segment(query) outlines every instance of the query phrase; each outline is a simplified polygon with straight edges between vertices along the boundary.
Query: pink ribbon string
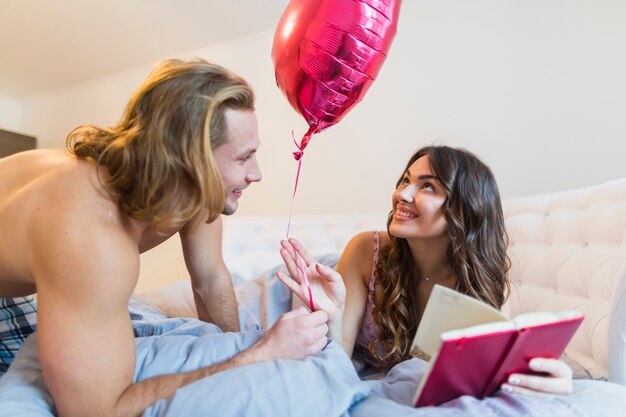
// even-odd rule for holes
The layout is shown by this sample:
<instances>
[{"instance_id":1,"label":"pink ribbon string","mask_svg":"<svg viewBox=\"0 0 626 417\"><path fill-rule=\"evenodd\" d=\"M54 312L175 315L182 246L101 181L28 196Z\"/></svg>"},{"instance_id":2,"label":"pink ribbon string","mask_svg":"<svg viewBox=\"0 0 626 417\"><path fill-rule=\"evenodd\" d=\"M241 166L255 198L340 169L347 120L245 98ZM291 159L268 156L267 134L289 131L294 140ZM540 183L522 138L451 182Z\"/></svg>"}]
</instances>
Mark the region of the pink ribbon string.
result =
<instances>
[{"instance_id":1,"label":"pink ribbon string","mask_svg":"<svg viewBox=\"0 0 626 417\"><path fill-rule=\"evenodd\" d=\"M292 195L292 199L290 207L286 238L288 239L289 235L294 203L299 180L302 162L302 158L304 154L304 150L308 144L316 130L318 125L316 124L310 126L309 130L307 132L303 137L299 145L295 139L294 133L292 130L292 139L294 143L298 149L298 151L293 152L293 156L298 163L297 171L295 179L294 187Z\"/></svg>"},{"instance_id":2,"label":"pink ribbon string","mask_svg":"<svg viewBox=\"0 0 626 417\"><path fill-rule=\"evenodd\" d=\"M298 256L299 268L300 271L302 275L304 281L307 287L309 299L309 304L311 312L315 312L315 308L313 300L312 292L308 279L305 268L304 263L301 257Z\"/></svg>"},{"instance_id":3,"label":"pink ribbon string","mask_svg":"<svg viewBox=\"0 0 626 417\"><path fill-rule=\"evenodd\" d=\"M292 138L299 151L293 152L294 158L298 161L298 165L290 209L287 230L287 239L289 238L289 234L293 210L293 206L295 198L299 179L304 151L314 133L317 129L318 123L310 126L308 131L303 137L300 144L296 142L294 134L292 130ZM307 288L309 299L309 304L311 312L315 312L315 307L313 299L312 292L308 279L302 258L297 255L298 259L300 272Z\"/></svg>"}]
</instances>

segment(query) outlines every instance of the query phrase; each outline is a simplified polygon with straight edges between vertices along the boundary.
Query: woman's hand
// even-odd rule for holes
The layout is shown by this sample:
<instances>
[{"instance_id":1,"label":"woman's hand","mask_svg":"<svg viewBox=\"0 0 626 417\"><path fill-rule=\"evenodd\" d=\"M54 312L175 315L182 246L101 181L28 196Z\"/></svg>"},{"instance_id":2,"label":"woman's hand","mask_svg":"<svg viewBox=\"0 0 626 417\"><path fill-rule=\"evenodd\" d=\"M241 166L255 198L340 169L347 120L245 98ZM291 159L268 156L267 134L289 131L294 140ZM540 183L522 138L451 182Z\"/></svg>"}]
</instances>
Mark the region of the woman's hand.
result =
<instances>
[{"instance_id":1,"label":"woman's hand","mask_svg":"<svg viewBox=\"0 0 626 417\"><path fill-rule=\"evenodd\" d=\"M281 247L280 253L291 277L280 271L277 272L277 276L281 281L286 286L304 302L309 307L309 294L305 279L302 275L301 267L305 270L310 286L315 309L321 309L327 313L330 322L337 317L341 317L346 297L346 289L341 275L333 269L315 262L306 249L294 238L281 241Z\"/></svg>"},{"instance_id":2,"label":"woman's hand","mask_svg":"<svg viewBox=\"0 0 626 417\"><path fill-rule=\"evenodd\" d=\"M568 365L558 359L534 358L529 362L530 370L549 373L549 376L542 376L526 374L511 374L506 383L502 384L501 388L507 392L540 396L553 395L567 395L573 392L572 376L572 372Z\"/></svg>"}]
</instances>

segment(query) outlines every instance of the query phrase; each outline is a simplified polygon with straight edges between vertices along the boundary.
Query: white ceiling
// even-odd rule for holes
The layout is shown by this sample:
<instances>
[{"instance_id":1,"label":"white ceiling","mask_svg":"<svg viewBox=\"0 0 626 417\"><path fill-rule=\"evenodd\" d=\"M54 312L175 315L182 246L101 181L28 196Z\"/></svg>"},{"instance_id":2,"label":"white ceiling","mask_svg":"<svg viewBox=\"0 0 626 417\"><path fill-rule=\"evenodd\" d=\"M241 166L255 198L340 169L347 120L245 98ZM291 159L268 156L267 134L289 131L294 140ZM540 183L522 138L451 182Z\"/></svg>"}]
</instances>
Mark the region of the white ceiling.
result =
<instances>
[{"instance_id":1,"label":"white ceiling","mask_svg":"<svg viewBox=\"0 0 626 417\"><path fill-rule=\"evenodd\" d=\"M289 0L0 0L0 96L18 99L127 69L275 27Z\"/></svg>"}]
</instances>

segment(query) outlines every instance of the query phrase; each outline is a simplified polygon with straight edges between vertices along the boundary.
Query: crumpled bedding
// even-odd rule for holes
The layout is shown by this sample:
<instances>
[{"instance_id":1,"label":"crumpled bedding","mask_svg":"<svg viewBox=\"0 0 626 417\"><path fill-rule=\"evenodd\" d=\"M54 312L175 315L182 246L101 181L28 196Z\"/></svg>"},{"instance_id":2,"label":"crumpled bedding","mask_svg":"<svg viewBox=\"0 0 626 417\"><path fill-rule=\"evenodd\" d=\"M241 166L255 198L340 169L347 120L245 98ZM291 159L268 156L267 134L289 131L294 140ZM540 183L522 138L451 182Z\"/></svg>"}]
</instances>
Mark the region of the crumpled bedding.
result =
<instances>
[{"instance_id":1,"label":"crumpled bedding","mask_svg":"<svg viewBox=\"0 0 626 417\"><path fill-rule=\"evenodd\" d=\"M340 346L331 340L321 354L302 360L280 360L261 363L229 370L197 381L178 390L173 398L158 401L144 412L143 416L174 417L196 417L204 415L235 416L347 416L350 407L369 393L368 385L360 381L348 357ZM129 306L136 336L137 361L135 379L139 381L156 375L193 370L225 360L255 343L261 335L261 331L247 331L236 333L224 333L216 326L193 319L169 319L157 310L136 299ZM0 416L56 416L51 399L44 385L37 355L35 333L28 338L6 375L0 381Z\"/></svg>"},{"instance_id":2,"label":"crumpled bedding","mask_svg":"<svg viewBox=\"0 0 626 417\"><path fill-rule=\"evenodd\" d=\"M574 393L567 396L537 397L522 395L512 395L500 390L493 396L481 400L468 396L463 396L436 407L412 408L412 401L427 363L422 360L415 358L396 365L382 380L367 381L371 389L369 396L352 408L350 415L354 417L376 417L383 416L405 417L456 416L481 417L547 416L554 417L616 417L626 415L626 387L608 382L589 380L574 380Z\"/></svg>"},{"instance_id":3,"label":"crumpled bedding","mask_svg":"<svg viewBox=\"0 0 626 417\"><path fill-rule=\"evenodd\" d=\"M593 416L612 417L623 416L626 408L626 387L602 381L574 380L574 393L568 396L544 398L516 395L500 392L482 400L464 396L437 407L414 408L410 405L425 367L424 361L413 359L399 364L381 379L361 381L358 377L351 362L337 343L330 342L319 355L299 361L273 361L226 371L195 382L179 389L173 398L159 401L145 411L144 416L177 417L210 415L229 416L343 416L366 417L395 416L400 417L431 416L508 417L527 416L588 417ZM168 318L161 311L137 297L128 304L136 337L137 361L135 381L166 373L190 370L224 360L255 343L262 333L257 329L263 321L273 322L277 316L291 307L282 288L265 291L265 301L275 306L262 321L254 320L250 330L237 333L223 333L216 326L193 319ZM0 417L55 416L51 399L43 383L37 355L35 334L27 340L7 374L0 379ZM271 273L266 278L266 284L272 284Z\"/></svg>"}]
</instances>

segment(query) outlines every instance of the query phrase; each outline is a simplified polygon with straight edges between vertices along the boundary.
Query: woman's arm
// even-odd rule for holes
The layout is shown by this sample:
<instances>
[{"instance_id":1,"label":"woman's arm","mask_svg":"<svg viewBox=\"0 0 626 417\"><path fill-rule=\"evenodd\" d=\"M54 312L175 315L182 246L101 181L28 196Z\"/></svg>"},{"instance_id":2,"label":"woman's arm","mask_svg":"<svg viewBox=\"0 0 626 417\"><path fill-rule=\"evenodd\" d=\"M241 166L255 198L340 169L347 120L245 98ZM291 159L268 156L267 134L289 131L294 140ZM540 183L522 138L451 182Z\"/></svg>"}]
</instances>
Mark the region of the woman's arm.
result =
<instances>
[{"instance_id":1,"label":"woman's arm","mask_svg":"<svg viewBox=\"0 0 626 417\"><path fill-rule=\"evenodd\" d=\"M346 299L341 327L342 345L350 357L353 352L357 338L363 322L368 300L368 286L373 264L374 241L373 232L365 232L357 235L351 239L340 258L337 270L343 278L346 288ZM328 325L333 326L335 322Z\"/></svg>"}]
</instances>

